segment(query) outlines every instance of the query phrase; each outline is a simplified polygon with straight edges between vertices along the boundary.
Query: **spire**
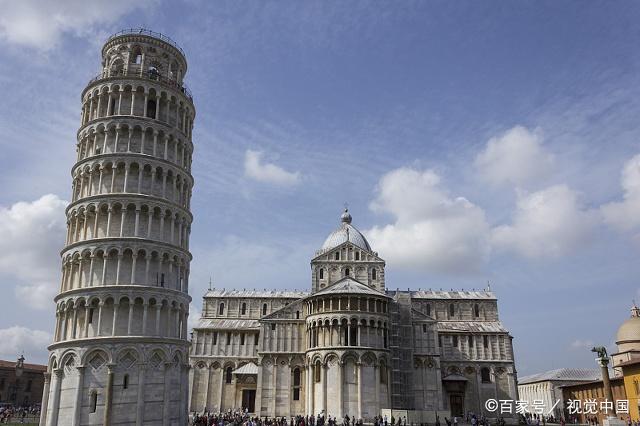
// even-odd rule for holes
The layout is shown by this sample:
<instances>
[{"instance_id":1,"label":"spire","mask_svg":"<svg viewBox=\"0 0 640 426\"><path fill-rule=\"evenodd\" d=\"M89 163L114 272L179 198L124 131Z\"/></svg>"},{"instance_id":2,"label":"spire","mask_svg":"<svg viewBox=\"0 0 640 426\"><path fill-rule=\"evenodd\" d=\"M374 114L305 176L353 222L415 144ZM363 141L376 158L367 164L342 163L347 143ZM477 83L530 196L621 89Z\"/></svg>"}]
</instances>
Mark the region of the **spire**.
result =
<instances>
[{"instance_id":1,"label":"spire","mask_svg":"<svg viewBox=\"0 0 640 426\"><path fill-rule=\"evenodd\" d=\"M640 317L640 307L639 309L634 300L633 303L631 310L631 317Z\"/></svg>"},{"instance_id":2,"label":"spire","mask_svg":"<svg viewBox=\"0 0 640 426\"><path fill-rule=\"evenodd\" d=\"M210 275L209 284L209 290L212 290L212 278Z\"/></svg>"}]
</instances>

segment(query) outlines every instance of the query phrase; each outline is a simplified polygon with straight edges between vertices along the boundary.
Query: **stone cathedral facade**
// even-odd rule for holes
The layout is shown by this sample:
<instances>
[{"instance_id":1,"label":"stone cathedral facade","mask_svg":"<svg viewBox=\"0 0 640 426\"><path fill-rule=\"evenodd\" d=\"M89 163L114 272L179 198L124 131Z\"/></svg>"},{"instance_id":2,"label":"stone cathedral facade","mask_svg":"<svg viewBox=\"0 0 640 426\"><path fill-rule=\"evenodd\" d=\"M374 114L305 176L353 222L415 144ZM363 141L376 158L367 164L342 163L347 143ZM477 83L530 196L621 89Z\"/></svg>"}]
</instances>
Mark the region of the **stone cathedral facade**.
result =
<instances>
[{"instance_id":1,"label":"stone cathedral facade","mask_svg":"<svg viewBox=\"0 0 640 426\"><path fill-rule=\"evenodd\" d=\"M191 170L193 147L191 138L195 110L192 98L182 81L188 68L184 53L172 40L161 34L140 29L121 32L109 38L102 49L102 72L90 81L82 93L81 123L77 135L77 159L71 171L73 180L71 202L66 210L68 232L62 253L62 280L59 294L55 297L56 309L54 342L50 344L40 426L113 425L186 425L188 409L188 355L187 322L189 303L189 237L192 218L190 204L193 181Z\"/></svg>"},{"instance_id":2,"label":"stone cathedral facade","mask_svg":"<svg viewBox=\"0 0 640 426\"><path fill-rule=\"evenodd\" d=\"M409 421L434 421L437 412L442 416L464 415L470 412L496 417L483 408L488 398L517 400L516 375L511 336L498 318L497 298L489 291L409 291L387 290L385 284L385 262L352 224L352 217L345 209L338 228L330 234L311 262L311 292L210 290L204 295L202 316L193 333L190 357L190 411L243 409L260 416L291 416L299 414L323 414L340 418L346 415L369 420L380 414L406 415Z\"/></svg>"}]
</instances>

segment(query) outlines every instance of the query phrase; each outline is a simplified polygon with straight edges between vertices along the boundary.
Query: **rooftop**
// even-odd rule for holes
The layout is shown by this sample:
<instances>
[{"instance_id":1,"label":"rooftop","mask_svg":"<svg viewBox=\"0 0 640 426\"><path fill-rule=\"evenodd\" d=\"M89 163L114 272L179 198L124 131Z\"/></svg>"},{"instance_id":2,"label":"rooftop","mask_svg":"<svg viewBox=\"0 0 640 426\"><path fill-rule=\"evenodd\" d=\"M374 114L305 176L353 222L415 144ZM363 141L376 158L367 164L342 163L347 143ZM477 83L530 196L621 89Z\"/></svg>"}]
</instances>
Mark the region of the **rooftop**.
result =
<instances>
[{"instance_id":1,"label":"rooftop","mask_svg":"<svg viewBox=\"0 0 640 426\"><path fill-rule=\"evenodd\" d=\"M602 377L600 369L585 369L564 368L560 369L556 369L523 377L518 380L519 385L544 381L570 381L574 382L579 381L589 382L601 380Z\"/></svg>"},{"instance_id":2,"label":"rooftop","mask_svg":"<svg viewBox=\"0 0 640 426\"><path fill-rule=\"evenodd\" d=\"M341 293L348 294L370 295L379 296L386 296L385 294L378 291L350 277L345 277L328 287L313 294L313 296L320 295Z\"/></svg>"},{"instance_id":3,"label":"rooftop","mask_svg":"<svg viewBox=\"0 0 640 426\"><path fill-rule=\"evenodd\" d=\"M252 319L223 319L215 318L211 319L207 318L200 318L199 322L193 329L203 329L210 328L232 330L252 329L256 329L260 327L259 321Z\"/></svg>"},{"instance_id":4,"label":"rooftop","mask_svg":"<svg viewBox=\"0 0 640 426\"><path fill-rule=\"evenodd\" d=\"M493 292L486 290L473 290L469 291L461 290L452 290L448 291L438 290L409 290L405 291L397 290L387 290L387 295L392 296L397 292L404 293L410 293L412 298L417 299L421 298L430 299L476 299L495 300L497 299Z\"/></svg>"},{"instance_id":5,"label":"rooftop","mask_svg":"<svg viewBox=\"0 0 640 426\"><path fill-rule=\"evenodd\" d=\"M26 371L32 370L45 372L47 370L47 366L45 365L25 363L23 365L23 369ZM6 368L15 369L16 365L16 361L12 361L0 360L0 368Z\"/></svg>"},{"instance_id":6,"label":"rooftop","mask_svg":"<svg viewBox=\"0 0 640 426\"><path fill-rule=\"evenodd\" d=\"M265 289L261 290L251 289L218 289L214 288L207 291L204 296L206 298L232 297L243 298L289 298L296 299L305 297L310 293L297 290L269 290Z\"/></svg>"},{"instance_id":7,"label":"rooftop","mask_svg":"<svg viewBox=\"0 0 640 426\"><path fill-rule=\"evenodd\" d=\"M439 332L460 332L495 333L507 333L508 331L500 321L439 321L437 324L437 328Z\"/></svg>"}]
</instances>

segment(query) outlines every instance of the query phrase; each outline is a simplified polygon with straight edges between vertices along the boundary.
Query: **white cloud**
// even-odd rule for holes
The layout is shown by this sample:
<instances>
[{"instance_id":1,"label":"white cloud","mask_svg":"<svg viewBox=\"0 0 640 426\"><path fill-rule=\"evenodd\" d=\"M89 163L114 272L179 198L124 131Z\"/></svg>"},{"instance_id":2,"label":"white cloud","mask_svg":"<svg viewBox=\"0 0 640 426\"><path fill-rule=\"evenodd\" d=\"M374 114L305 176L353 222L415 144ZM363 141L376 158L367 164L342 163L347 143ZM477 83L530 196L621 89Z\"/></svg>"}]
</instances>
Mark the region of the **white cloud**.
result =
<instances>
[{"instance_id":1,"label":"white cloud","mask_svg":"<svg viewBox=\"0 0 640 426\"><path fill-rule=\"evenodd\" d=\"M513 250L526 257L533 258L556 257L569 253L587 241L598 221L597 214L593 211L585 210L579 202L577 194L565 185L557 185L529 194L520 193L512 224L500 226L494 229L492 233L493 246L500 249Z\"/></svg>"},{"instance_id":2,"label":"white cloud","mask_svg":"<svg viewBox=\"0 0 640 426\"><path fill-rule=\"evenodd\" d=\"M24 353L27 362L40 363L45 363L47 358L47 346L52 343L53 337L51 333L40 330L35 330L20 326L13 326L5 329L0 329L0 357L1 359L10 360L16 359L20 354Z\"/></svg>"},{"instance_id":3,"label":"white cloud","mask_svg":"<svg viewBox=\"0 0 640 426\"><path fill-rule=\"evenodd\" d=\"M48 50L56 46L64 34L69 33L79 36L86 36L94 32L94 26L104 26L118 21L123 16L134 10L143 8L154 2L146 0L134 2L126 0L62 0L52 1L30 0L2 2L2 14L0 14L0 38L12 44L28 46L40 50Z\"/></svg>"},{"instance_id":4,"label":"white cloud","mask_svg":"<svg viewBox=\"0 0 640 426\"><path fill-rule=\"evenodd\" d=\"M440 185L440 178L431 170L421 171L410 168L399 168L384 175L378 183L376 199L370 204L373 211L390 213L395 219L394 223L370 229L366 233L372 244L393 266L404 266L438 272L464 273L478 269L486 260L489 254L489 230L483 210L463 197L452 197Z\"/></svg>"},{"instance_id":5,"label":"white cloud","mask_svg":"<svg viewBox=\"0 0 640 426\"><path fill-rule=\"evenodd\" d=\"M624 192L623 197L623 201L609 203L600 208L606 223L614 227L624 231L631 230L640 226L640 153L629 160L624 167L621 176L621 185Z\"/></svg>"},{"instance_id":6,"label":"white cloud","mask_svg":"<svg viewBox=\"0 0 640 426\"><path fill-rule=\"evenodd\" d=\"M554 157L542 147L542 135L539 129L531 131L521 126L516 126L497 137L491 138L483 151L476 156L474 164L483 180L495 185L509 184L519 186L546 175L554 162Z\"/></svg>"},{"instance_id":7,"label":"white cloud","mask_svg":"<svg viewBox=\"0 0 640 426\"><path fill-rule=\"evenodd\" d=\"M252 150L248 149L245 153L244 168L245 176L258 181L283 186L289 186L296 185L300 180L300 172L289 172L274 164L268 163L262 161L262 152Z\"/></svg>"},{"instance_id":8,"label":"white cloud","mask_svg":"<svg viewBox=\"0 0 640 426\"><path fill-rule=\"evenodd\" d=\"M16 284L15 293L18 298L30 300L23 305L38 308L50 306L52 298L59 286L60 270L60 259L58 254L64 242L66 227L64 210L67 203L51 193L31 202L18 202L7 208L0 206L0 271L5 280L13 280Z\"/></svg>"},{"instance_id":9,"label":"white cloud","mask_svg":"<svg viewBox=\"0 0 640 426\"><path fill-rule=\"evenodd\" d=\"M586 339L588 340L575 339L570 345L572 349L591 349L595 346L593 341Z\"/></svg>"}]
</instances>

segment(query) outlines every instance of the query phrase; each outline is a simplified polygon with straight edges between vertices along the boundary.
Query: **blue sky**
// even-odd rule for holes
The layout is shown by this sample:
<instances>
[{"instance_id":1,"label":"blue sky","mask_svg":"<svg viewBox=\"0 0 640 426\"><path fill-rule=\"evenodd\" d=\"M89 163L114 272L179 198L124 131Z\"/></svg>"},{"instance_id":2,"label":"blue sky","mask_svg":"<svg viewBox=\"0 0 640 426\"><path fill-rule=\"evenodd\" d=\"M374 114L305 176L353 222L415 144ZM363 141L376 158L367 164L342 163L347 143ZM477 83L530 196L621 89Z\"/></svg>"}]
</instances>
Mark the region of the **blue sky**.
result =
<instances>
[{"instance_id":1,"label":"blue sky","mask_svg":"<svg viewBox=\"0 0 640 426\"><path fill-rule=\"evenodd\" d=\"M614 345L616 328L628 316L632 299L639 297L640 213L640 5L632 2L522 2L154 1L0 1L0 86L4 95L0 107L0 235L0 280L5 290L0 301L0 357L11 359L24 349L28 360L43 361L53 326L53 296L59 285L59 251L64 240L64 206L70 195L70 171L80 113L79 95L88 80L100 70L100 46L113 31L141 26L168 34L183 47L190 63L186 79L196 102L192 250L194 257L191 270L192 317L197 316L210 275L218 287L309 289L309 259L337 223L344 202L348 202L356 225L387 262L387 288L483 288L488 280L499 298L500 316L513 335L520 376L559 367L593 367L592 344Z\"/></svg>"}]
</instances>

